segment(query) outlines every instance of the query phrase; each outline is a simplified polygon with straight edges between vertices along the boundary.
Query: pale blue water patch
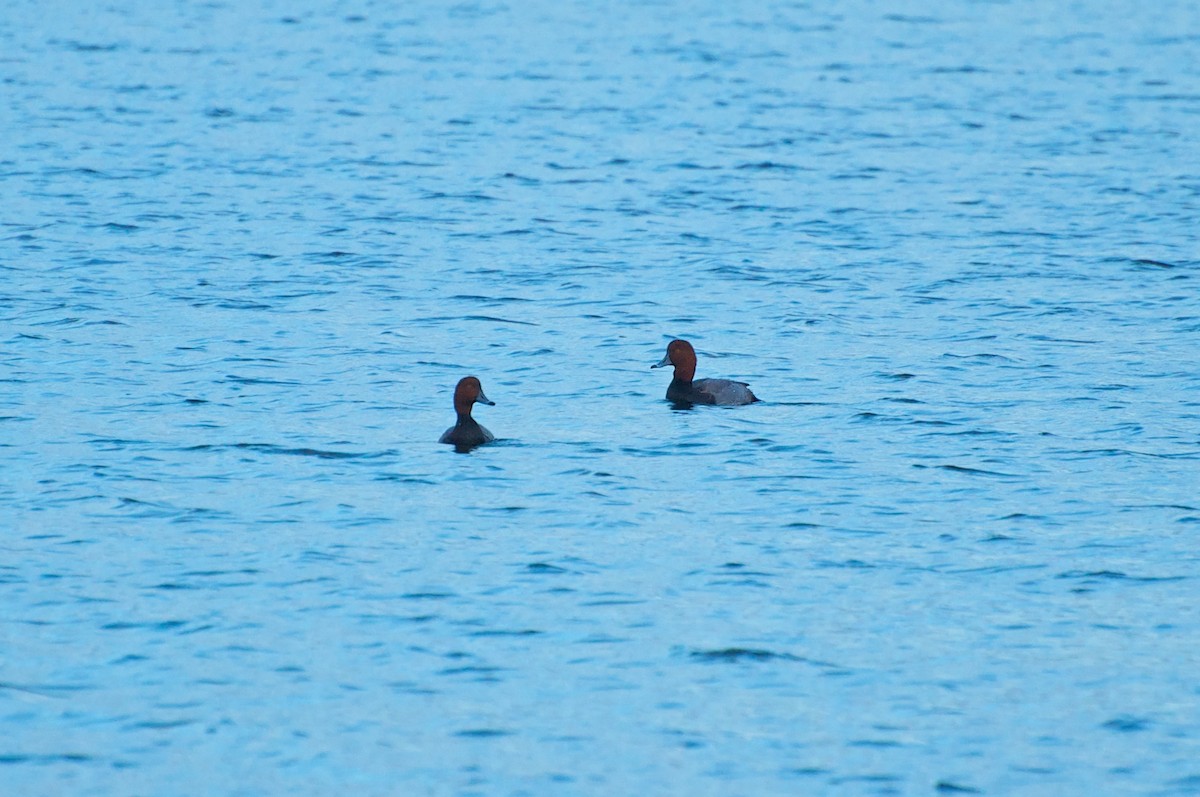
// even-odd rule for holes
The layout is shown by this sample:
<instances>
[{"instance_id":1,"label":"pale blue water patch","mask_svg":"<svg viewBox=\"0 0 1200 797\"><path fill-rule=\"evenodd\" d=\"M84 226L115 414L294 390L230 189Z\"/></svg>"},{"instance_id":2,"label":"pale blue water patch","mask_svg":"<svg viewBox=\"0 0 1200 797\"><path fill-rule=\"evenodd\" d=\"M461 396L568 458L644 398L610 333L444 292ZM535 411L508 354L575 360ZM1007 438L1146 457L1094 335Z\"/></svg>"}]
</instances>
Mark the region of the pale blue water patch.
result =
<instances>
[{"instance_id":1,"label":"pale blue water patch","mask_svg":"<svg viewBox=\"0 0 1200 797\"><path fill-rule=\"evenodd\" d=\"M156 5L62 9L17 2L1 17L0 204L0 545L0 781L6 793L719 794L1194 794L1200 783L1196 528L1200 521L1197 254L1200 14L1187 3L1055 5L1018 1L908 6L884 3L658 4ZM675 335L696 344L700 375L746 380L763 404L679 411L663 400L670 374L650 370ZM434 442L453 421L452 387L470 373L497 404L474 413L500 440L465 456Z\"/></svg>"}]
</instances>

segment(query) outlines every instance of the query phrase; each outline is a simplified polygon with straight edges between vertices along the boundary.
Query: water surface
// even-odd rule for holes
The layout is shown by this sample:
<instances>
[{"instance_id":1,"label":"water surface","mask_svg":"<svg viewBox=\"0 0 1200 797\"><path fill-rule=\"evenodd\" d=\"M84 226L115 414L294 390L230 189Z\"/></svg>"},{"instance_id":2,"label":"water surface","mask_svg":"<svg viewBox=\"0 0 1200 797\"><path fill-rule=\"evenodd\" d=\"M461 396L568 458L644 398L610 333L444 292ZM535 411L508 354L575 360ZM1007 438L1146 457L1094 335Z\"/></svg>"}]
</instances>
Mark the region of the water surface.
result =
<instances>
[{"instance_id":1,"label":"water surface","mask_svg":"<svg viewBox=\"0 0 1200 797\"><path fill-rule=\"evenodd\" d=\"M1197 544L1200 461L1196 220L1200 206L1200 16L1191 4L933 3L917 15L905 3L843 3L147 4L56 9L18 1L1 20L0 191L0 509L5 517L0 566L0 780L12 794L1196 794L1200 789ZM649 370L676 335L697 345L700 375L745 379L765 402L748 407L675 409L663 399L670 374ZM464 456L434 442L452 421L451 389L473 373L496 404L475 413L501 440Z\"/></svg>"}]
</instances>

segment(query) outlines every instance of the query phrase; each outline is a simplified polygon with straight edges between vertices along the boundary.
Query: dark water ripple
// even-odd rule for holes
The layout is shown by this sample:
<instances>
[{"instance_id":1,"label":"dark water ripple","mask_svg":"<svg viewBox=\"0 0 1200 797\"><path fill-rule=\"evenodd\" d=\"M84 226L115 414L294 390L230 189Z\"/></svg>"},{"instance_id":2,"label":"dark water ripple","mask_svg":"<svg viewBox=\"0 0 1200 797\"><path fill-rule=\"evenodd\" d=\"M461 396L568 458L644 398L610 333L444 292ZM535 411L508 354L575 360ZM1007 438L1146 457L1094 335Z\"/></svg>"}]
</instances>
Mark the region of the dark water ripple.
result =
<instances>
[{"instance_id":1,"label":"dark water ripple","mask_svg":"<svg viewBox=\"0 0 1200 797\"><path fill-rule=\"evenodd\" d=\"M1197 585L1200 461L1196 220L1200 206L1198 14L1189 3L1063 7L1018 0L1003 3L871 4L407 4L395 7L127 4L64 14L17 2L0 17L0 131L0 440L4 645L0 647L0 781L9 793L716 794L1193 794L1198 790ZM672 335L695 341L704 374L745 378L766 401L746 408L672 409L657 362ZM463 457L433 442L452 419L448 393L462 374L478 373L495 405L476 414L501 440Z\"/></svg>"}]
</instances>

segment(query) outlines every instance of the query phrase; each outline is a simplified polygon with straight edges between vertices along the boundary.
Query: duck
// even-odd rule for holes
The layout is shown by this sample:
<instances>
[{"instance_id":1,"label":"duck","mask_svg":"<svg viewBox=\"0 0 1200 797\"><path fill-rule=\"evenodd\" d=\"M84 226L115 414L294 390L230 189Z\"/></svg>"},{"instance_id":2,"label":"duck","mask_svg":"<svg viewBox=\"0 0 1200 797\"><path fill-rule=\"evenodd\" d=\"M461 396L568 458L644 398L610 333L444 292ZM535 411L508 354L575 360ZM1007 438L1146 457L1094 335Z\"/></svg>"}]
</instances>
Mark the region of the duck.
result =
<instances>
[{"instance_id":1,"label":"duck","mask_svg":"<svg viewBox=\"0 0 1200 797\"><path fill-rule=\"evenodd\" d=\"M745 405L760 401L750 390L746 382L710 378L694 380L697 358L692 344L686 340L676 339L671 341L662 360L651 368L674 366L674 376L667 390L666 399L679 403L721 405Z\"/></svg>"},{"instance_id":2,"label":"duck","mask_svg":"<svg viewBox=\"0 0 1200 797\"><path fill-rule=\"evenodd\" d=\"M454 406L457 417L455 425L445 431L438 443L455 445L461 452L496 440L494 435L475 420L471 415L472 405L479 402L493 407L496 403L488 399L483 392L480 380L474 376L467 376L459 380L454 391Z\"/></svg>"}]
</instances>

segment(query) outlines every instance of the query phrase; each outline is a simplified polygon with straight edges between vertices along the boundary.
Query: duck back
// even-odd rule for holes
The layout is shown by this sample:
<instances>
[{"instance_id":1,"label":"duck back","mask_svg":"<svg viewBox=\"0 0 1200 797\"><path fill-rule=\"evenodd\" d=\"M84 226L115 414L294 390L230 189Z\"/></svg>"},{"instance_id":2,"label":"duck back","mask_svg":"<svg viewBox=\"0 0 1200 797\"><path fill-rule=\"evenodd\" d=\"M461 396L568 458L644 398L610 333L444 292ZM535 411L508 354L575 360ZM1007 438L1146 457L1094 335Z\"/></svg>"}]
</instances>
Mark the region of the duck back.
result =
<instances>
[{"instance_id":1,"label":"duck back","mask_svg":"<svg viewBox=\"0 0 1200 797\"><path fill-rule=\"evenodd\" d=\"M674 379L668 389L667 396L668 400L705 404L734 406L750 404L760 400L748 389L748 383L718 378L706 378L685 383Z\"/></svg>"},{"instance_id":2,"label":"duck back","mask_svg":"<svg viewBox=\"0 0 1200 797\"><path fill-rule=\"evenodd\" d=\"M439 439L439 443L448 444L464 447L476 446L494 441L494 435L472 418L466 418L447 430Z\"/></svg>"}]
</instances>

